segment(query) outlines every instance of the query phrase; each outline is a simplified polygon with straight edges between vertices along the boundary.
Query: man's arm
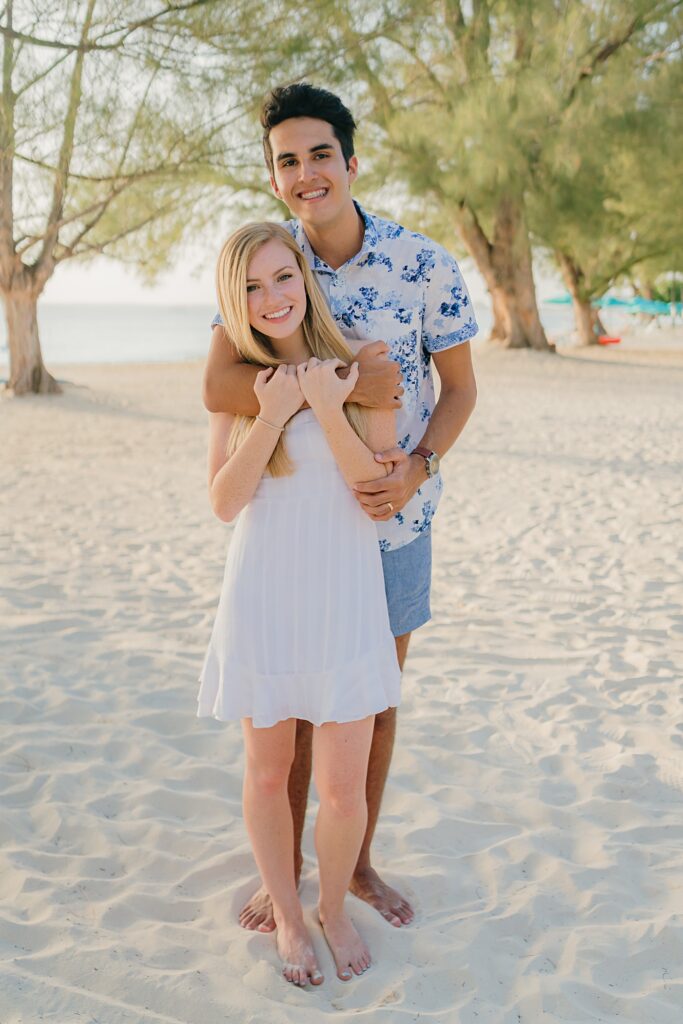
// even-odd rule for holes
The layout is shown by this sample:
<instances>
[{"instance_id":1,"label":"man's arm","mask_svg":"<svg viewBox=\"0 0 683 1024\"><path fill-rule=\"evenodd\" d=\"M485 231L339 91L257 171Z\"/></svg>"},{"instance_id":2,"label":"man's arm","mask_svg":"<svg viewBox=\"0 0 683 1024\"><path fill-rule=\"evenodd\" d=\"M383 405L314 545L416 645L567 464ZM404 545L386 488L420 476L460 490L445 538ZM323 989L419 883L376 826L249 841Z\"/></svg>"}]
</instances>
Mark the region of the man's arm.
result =
<instances>
[{"instance_id":1,"label":"man's arm","mask_svg":"<svg viewBox=\"0 0 683 1024\"><path fill-rule=\"evenodd\" d=\"M440 381L440 394L434 410L419 445L435 452L442 458L453 445L463 430L476 404L477 390L471 356L471 347L468 341L445 350L434 352L432 356ZM420 465L420 480L418 486L427 479L423 457L412 455L411 461Z\"/></svg>"},{"instance_id":2,"label":"man's arm","mask_svg":"<svg viewBox=\"0 0 683 1024\"><path fill-rule=\"evenodd\" d=\"M464 428L475 406L477 393L469 341L432 354L440 380L440 395L426 430L418 445L436 452L441 458L451 448ZM407 503L427 477L423 458L418 455L411 455L397 448L376 456L378 462L394 461L394 471L386 478L362 484L355 488L356 496L365 512L376 521L387 521ZM393 512L385 509L389 501L394 507Z\"/></svg>"},{"instance_id":3,"label":"man's arm","mask_svg":"<svg viewBox=\"0 0 683 1024\"><path fill-rule=\"evenodd\" d=\"M254 384L260 368L242 361L240 355L228 338L223 326L219 324L212 329L211 342L203 379L203 402L208 411L212 413L221 412L254 417L260 412L260 405L254 391Z\"/></svg>"},{"instance_id":4,"label":"man's arm","mask_svg":"<svg viewBox=\"0 0 683 1024\"><path fill-rule=\"evenodd\" d=\"M239 354L227 337L223 325L217 325L212 330L211 343L203 380L203 402L208 411L213 413L224 412L248 416L256 416L260 409L253 388L259 368L243 362ZM400 369L397 363L387 358L388 346L382 342L372 342L360 349L355 358L359 365L359 380L347 401L373 408L396 409L401 407L400 397L403 393ZM348 374L348 368L339 371L342 378Z\"/></svg>"}]
</instances>

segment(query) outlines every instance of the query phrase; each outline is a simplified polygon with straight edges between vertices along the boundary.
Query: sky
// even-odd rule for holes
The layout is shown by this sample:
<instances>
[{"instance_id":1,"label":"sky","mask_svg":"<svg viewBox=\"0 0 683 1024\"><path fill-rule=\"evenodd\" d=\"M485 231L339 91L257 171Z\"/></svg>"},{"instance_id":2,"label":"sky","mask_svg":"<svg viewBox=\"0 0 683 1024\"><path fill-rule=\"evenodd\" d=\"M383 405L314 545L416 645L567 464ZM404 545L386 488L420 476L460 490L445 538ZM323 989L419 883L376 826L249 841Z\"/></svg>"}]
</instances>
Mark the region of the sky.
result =
<instances>
[{"instance_id":1,"label":"sky","mask_svg":"<svg viewBox=\"0 0 683 1024\"><path fill-rule=\"evenodd\" d=\"M190 255L179 261L177 266L161 276L153 286L143 283L131 268L107 257L99 257L86 264L66 263L59 266L46 286L42 301L52 304L91 304L110 303L156 305L214 305L214 259L218 254L218 247L204 258L197 254Z\"/></svg>"}]
</instances>

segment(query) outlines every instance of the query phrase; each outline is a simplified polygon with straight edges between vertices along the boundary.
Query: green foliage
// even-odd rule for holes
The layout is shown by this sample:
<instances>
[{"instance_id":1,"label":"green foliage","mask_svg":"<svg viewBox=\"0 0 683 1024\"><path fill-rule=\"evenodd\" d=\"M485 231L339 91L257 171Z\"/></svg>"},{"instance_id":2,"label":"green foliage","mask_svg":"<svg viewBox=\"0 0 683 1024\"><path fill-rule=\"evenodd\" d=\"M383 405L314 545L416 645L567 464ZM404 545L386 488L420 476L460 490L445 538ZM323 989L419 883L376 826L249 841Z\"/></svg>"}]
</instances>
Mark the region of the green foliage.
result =
<instances>
[{"instance_id":1,"label":"green foliage","mask_svg":"<svg viewBox=\"0 0 683 1024\"><path fill-rule=\"evenodd\" d=\"M60 2L18 0L0 10L0 42L9 72L0 99L0 135L12 161L0 171L0 189L11 209L0 229L0 247L11 248L28 272L48 276L59 261L105 253L139 266L148 278L167 265L183 240L211 227L214 237L245 214L272 214L277 205L270 199L261 156L257 112L264 90L275 81L305 72L308 54L306 25L317 5L252 0L176 0L165 5L154 0L68 0ZM0 263L0 286L9 287L8 263Z\"/></svg>"},{"instance_id":2,"label":"green foliage","mask_svg":"<svg viewBox=\"0 0 683 1024\"><path fill-rule=\"evenodd\" d=\"M167 264L184 239L202 232L221 235L241 218L286 215L269 195L261 157L257 109L268 86L305 77L338 90L359 116L362 169L358 194L452 247L458 217L466 206L491 240L501 199L512 196L524 206L534 241L547 252L565 251L583 268L586 293L598 294L620 275L638 272L648 282L681 265L681 218L676 216L676 165L681 162L681 3L674 0L573 0L561 4L556 0L339 0L175 0L166 6L157 0L17 0L0 11L1 46L10 68L11 90L4 83L0 105L0 139L12 157L11 216L0 218L0 234L10 226L12 238L0 237L29 269L104 252L140 266L148 277ZM77 77L78 45L82 44L82 78ZM0 283L9 266L0 259Z\"/></svg>"},{"instance_id":3,"label":"green foliage","mask_svg":"<svg viewBox=\"0 0 683 1024\"><path fill-rule=\"evenodd\" d=\"M340 53L363 121L364 151L373 169L365 184L385 207L418 222L451 246L459 213L467 205L491 241L500 200L512 195L524 204L534 240L547 250L566 249L585 267L588 289L603 289L637 260L671 259L680 249L680 218L671 217L681 153L681 4L662 0L606 0L598 5L591 0L503 0L494 4L480 0L424 0L383 5L373 18L374 4L360 0L341 0L329 47Z\"/></svg>"},{"instance_id":4,"label":"green foliage","mask_svg":"<svg viewBox=\"0 0 683 1024\"><path fill-rule=\"evenodd\" d=\"M549 132L533 174L534 188L529 192L529 220L536 240L549 249L567 254L582 270L581 292L586 300L600 296L614 283L637 272L637 267L650 267L650 273L682 265L683 223L675 213L683 151L680 116L683 74L680 52L681 27L674 17L652 26L612 57L605 74L591 78Z\"/></svg>"}]
</instances>

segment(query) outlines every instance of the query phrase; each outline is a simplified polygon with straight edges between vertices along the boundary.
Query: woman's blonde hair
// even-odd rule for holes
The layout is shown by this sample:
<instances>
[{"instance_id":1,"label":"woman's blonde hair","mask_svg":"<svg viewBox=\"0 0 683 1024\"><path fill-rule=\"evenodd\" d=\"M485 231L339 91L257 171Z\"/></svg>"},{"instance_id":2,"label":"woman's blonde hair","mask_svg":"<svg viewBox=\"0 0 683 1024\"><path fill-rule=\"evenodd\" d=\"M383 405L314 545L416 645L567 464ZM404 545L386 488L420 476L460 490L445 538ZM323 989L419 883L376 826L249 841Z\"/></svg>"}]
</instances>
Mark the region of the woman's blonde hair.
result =
<instances>
[{"instance_id":1,"label":"woman's blonde hair","mask_svg":"<svg viewBox=\"0 0 683 1024\"><path fill-rule=\"evenodd\" d=\"M294 255L303 277L307 300L307 308L302 324L305 344L311 355L321 360L338 358L349 364L353 361L353 354L331 316L323 295L301 250L289 232L281 225L271 222L250 223L236 230L225 243L218 258L216 277L218 305L227 335L244 361L262 367L275 367L288 361L276 355L270 338L250 326L247 295L247 275L250 262L257 251L270 240L280 240ZM283 430L266 468L272 477L290 475L293 469L286 450ZM227 444L228 458L235 451L256 422L254 417L238 415L235 420ZM359 437L365 440L367 435L366 413L356 403L346 403L344 409L347 419Z\"/></svg>"}]
</instances>

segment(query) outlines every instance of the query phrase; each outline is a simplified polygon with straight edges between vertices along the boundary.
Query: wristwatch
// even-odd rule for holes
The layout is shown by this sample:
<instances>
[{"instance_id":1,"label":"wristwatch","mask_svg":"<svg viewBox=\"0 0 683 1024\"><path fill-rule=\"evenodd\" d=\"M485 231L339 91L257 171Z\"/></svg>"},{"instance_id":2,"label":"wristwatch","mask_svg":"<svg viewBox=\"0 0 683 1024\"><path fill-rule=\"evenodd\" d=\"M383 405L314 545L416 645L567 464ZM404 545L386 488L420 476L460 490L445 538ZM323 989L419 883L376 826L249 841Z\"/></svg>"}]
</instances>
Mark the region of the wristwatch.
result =
<instances>
[{"instance_id":1,"label":"wristwatch","mask_svg":"<svg viewBox=\"0 0 683 1024\"><path fill-rule=\"evenodd\" d=\"M413 451L411 454L417 454L423 457L425 463L425 467L428 478L432 478L438 473L440 465L440 457L434 452L424 447L418 446Z\"/></svg>"}]
</instances>

